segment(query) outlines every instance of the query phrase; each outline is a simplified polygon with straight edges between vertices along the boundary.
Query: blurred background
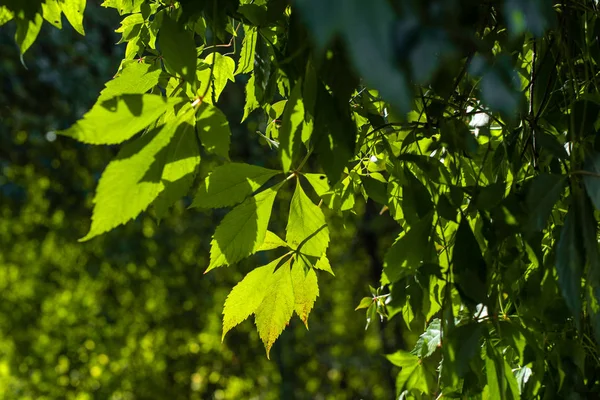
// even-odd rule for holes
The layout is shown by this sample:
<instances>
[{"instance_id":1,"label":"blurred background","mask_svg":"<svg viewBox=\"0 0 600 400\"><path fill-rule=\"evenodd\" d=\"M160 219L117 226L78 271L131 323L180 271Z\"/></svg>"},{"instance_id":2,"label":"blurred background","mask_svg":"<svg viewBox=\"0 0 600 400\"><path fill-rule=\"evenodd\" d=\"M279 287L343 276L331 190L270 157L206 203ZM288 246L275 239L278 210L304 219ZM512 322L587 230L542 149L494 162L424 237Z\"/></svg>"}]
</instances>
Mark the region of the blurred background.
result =
<instances>
[{"instance_id":1,"label":"blurred background","mask_svg":"<svg viewBox=\"0 0 600 400\"><path fill-rule=\"evenodd\" d=\"M14 23L0 27L0 236L0 399L392 399L397 371L382 355L397 350L410 336L398 318L384 325L378 321L365 331L364 311L353 311L362 297L369 295L368 284L376 286L381 272L381 250L390 244L397 232L389 217L379 215L371 204L359 205L360 212L344 217L329 215L332 242L328 252L336 277L320 272L320 296L309 319L309 331L296 316L275 345L268 361L252 320L244 322L221 342L221 311L227 293L250 270L270 257L259 254L233 267L217 269L203 276L208 260L210 238L223 213L186 210L190 199L184 199L160 222L151 210L127 225L83 244L76 241L89 230L93 192L102 171L118 148L107 146L86 146L52 132L69 126L91 107L103 85L117 70L125 48L116 45L119 16L90 0L85 15L86 37L81 37L63 20L63 31L45 24L39 37L22 61L13 39ZM256 114L240 126L244 97L242 81L227 87L218 105L227 115L233 132L232 161L277 165L274 152L260 144L255 131L261 120ZM272 229L280 233L286 225L286 208L292 193L283 193L272 218Z\"/></svg>"}]
</instances>

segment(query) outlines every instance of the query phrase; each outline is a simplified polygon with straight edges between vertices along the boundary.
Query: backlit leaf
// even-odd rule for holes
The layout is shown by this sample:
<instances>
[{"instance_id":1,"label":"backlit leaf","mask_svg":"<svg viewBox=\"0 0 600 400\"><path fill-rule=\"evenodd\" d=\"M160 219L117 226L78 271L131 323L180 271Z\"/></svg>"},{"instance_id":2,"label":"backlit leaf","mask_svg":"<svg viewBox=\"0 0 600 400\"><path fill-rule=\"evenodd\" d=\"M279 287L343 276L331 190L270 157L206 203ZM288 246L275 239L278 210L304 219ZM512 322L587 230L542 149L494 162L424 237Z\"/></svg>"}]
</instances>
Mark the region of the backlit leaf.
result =
<instances>
[{"instance_id":1,"label":"backlit leaf","mask_svg":"<svg viewBox=\"0 0 600 400\"><path fill-rule=\"evenodd\" d=\"M248 164L238 163L229 163L216 168L205 180L197 192L191 207L212 208L219 208L231 206L239 203L258 189L271 178L279 173L279 171L264 168Z\"/></svg>"},{"instance_id":2,"label":"backlit leaf","mask_svg":"<svg viewBox=\"0 0 600 400\"><path fill-rule=\"evenodd\" d=\"M256 268L246 275L230 292L225 302L223 312L223 326L222 341L228 331L246 319L255 312L262 302L266 294L265 287L265 283L269 281L275 269L283 258L282 256L266 265Z\"/></svg>"},{"instance_id":3,"label":"backlit leaf","mask_svg":"<svg viewBox=\"0 0 600 400\"><path fill-rule=\"evenodd\" d=\"M235 63L233 59L218 52L213 52L206 57L204 61L206 66L202 69L198 71L197 75L200 82L200 87L199 92L204 93L206 85L210 83L210 87L207 96L203 100L212 103L217 102L228 81L234 82L234 75ZM211 66L214 60L215 65L212 69L212 77L211 74Z\"/></svg>"},{"instance_id":4,"label":"backlit leaf","mask_svg":"<svg viewBox=\"0 0 600 400\"><path fill-rule=\"evenodd\" d=\"M427 372L419 357L404 351L400 350L385 357L393 364L401 368L401 369L396 379L396 391L398 395L406 389L419 391L426 394L430 392L428 383Z\"/></svg>"},{"instance_id":5,"label":"backlit leaf","mask_svg":"<svg viewBox=\"0 0 600 400\"><path fill-rule=\"evenodd\" d=\"M295 302L295 310L297 314L304 323L308 329L308 317L319 294L317 276L313 268L309 268L306 272L303 264L296 261L294 262L291 270L294 294Z\"/></svg>"},{"instance_id":6,"label":"backlit leaf","mask_svg":"<svg viewBox=\"0 0 600 400\"><path fill-rule=\"evenodd\" d=\"M248 73L253 71L254 67L255 50L258 33L257 28L253 26L244 26L244 38L242 44L242 48L240 53L240 57L237 68L235 72L235 75L242 73Z\"/></svg>"},{"instance_id":7,"label":"backlit leaf","mask_svg":"<svg viewBox=\"0 0 600 400\"><path fill-rule=\"evenodd\" d=\"M275 249L281 247L287 247L287 243L274 233L270 231L267 231L263 243L257 251L263 251Z\"/></svg>"},{"instance_id":8,"label":"backlit leaf","mask_svg":"<svg viewBox=\"0 0 600 400\"><path fill-rule=\"evenodd\" d=\"M182 124L175 134L168 146L157 157L164 165L161 180L164 185L164 189L154 203L158 219L164 217L171 206L182 197L187 195L194 181L197 169L200 163L200 152L195 135L194 126L194 115L190 111L188 118Z\"/></svg>"},{"instance_id":9,"label":"backlit leaf","mask_svg":"<svg viewBox=\"0 0 600 400\"><path fill-rule=\"evenodd\" d=\"M88 144L117 144L128 140L155 121L177 102L181 102L181 99L167 99L159 95L149 94L126 94L96 103L92 109L84 115L84 117L68 129L58 133Z\"/></svg>"},{"instance_id":10,"label":"backlit leaf","mask_svg":"<svg viewBox=\"0 0 600 400\"><path fill-rule=\"evenodd\" d=\"M440 319L436 318L429 323L425 332L420 335L415 347L411 353L421 358L428 357L436 351L438 347L441 347L441 323Z\"/></svg>"},{"instance_id":11,"label":"backlit leaf","mask_svg":"<svg viewBox=\"0 0 600 400\"><path fill-rule=\"evenodd\" d=\"M329 230L322 210L310 200L303 190L298 179L294 194L291 202L287 229L286 242L293 248L306 255L320 257L323 255L329 243Z\"/></svg>"},{"instance_id":12,"label":"backlit leaf","mask_svg":"<svg viewBox=\"0 0 600 400\"><path fill-rule=\"evenodd\" d=\"M158 65L154 64L135 61L128 61L119 72L116 77L106 83L106 87L102 90L100 99L107 100L112 97L125 94L142 94L146 93L151 89L158 85L162 72Z\"/></svg>"},{"instance_id":13,"label":"backlit leaf","mask_svg":"<svg viewBox=\"0 0 600 400\"><path fill-rule=\"evenodd\" d=\"M304 107L302 97L302 85L300 80L295 86L287 103L283 114L281 127L279 130L280 154L282 165L285 172L289 171L294 158L299 148L301 142L302 128L304 121Z\"/></svg>"},{"instance_id":14,"label":"backlit leaf","mask_svg":"<svg viewBox=\"0 0 600 400\"><path fill-rule=\"evenodd\" d=\"M329 260L326 255L327 254L323 254L319 260L315 263L314 268L328 272L332 275L335 276L335 275L330 264Z\"/></svg>"},{"instance_id":15,"label":"backlit leaf","mask_svg":"<svg viewBox=\"0 0 600 400\"><path fill-rule=\"evenodd\" d=\"M23 18L17 18L16 21L17 29L15 35L15 40L20 49L22 55L30 48L30 47L36 39L41 29L43 21L42 15L36 13L33 19L31 20Z\"/></svg>"},{"instance_id":16,"label":"backlit leaf","mask_svg":"<svg viewBox=\"0 0 600 400\"><path fill-rule=\"evenodd\" d=\"M59 29L62 29L62 11L58 0L47 0L42 3L42 15L45 20Z\"/></svg>"},{"instance_id":17,"label":"backlit leaf","mask_svg":"<svg viewBox=\"0 0 600 400\"><path fill-rule=\"evenodd\" d=\"M229 159L229 154L231 133L229 125L225 115L217 107L207 103L203 103L199 108L197 120L197 127L201 143L208 152L216 154L226 159Z\"/></svg>"},{"instance_id":18,"label":"backlit leaf","mask_svg":"<svg viewBox=\"0 0 600 400\"><path fill-rule=\"evenodd\" d=\"M241 122L245 121L252 112L257 109L261 107L256 97L255 88L255 77L253 73L249 79L245 87L245 92L246 96L245 99L244 114L242 118Z\"/></svg>"},{"instance_id":19,"label":"backlit leaf","mask_svg":"<svg viewBox=\"0 0 600 400\"><path fill-rule=\"evenodd\" d=\"M274 199L281 184L269 188L247 199L228 213L223 219L217 228L211 242L210 264L205 273L215 268L225 265L230 265L258 251L263 243L265 238L268 224L271 214Z\"/></svg>"},{"instance_id":20,"label":"backlit leaf","mask_svg":"<svg viewBox=\"0 0 600 400\"><path fill-rule=\"evenodd\" d=\"M147 208L165 187L162 181L163 165L156 160L157 154L168 145L179 130L189 130L185 121L193 111L189 106L182 110L177 118L170 119L163 125L149 132L145 135L123 146L116 158L112 160L103 173L98 185L94 199L94 207L90 232L80 241L85 241L125 223L134 218Z\"/></svg>"},{"instance_id":21,"label":"backlit leaf","mask_svg":"<svg viewBox=\"0 0 600 400\"><path fill-rule=\"evenodd\" d=\"M331 189L326 175L322 174L308 173L302 174L308 181L314 189L318 196L322 196Z\"/></svg>"},{"instance_id":22,"label":"backlit leaf","mask_svg":"<svg viewBox=\"0 0 600 400\"><path fill-rule=\"evenodd\" d=\"M283 265L274 273L269 281L263 284L265 295L262 302L255 313L255 320L259 335L265 346L268 358L269 358L270 350L275 341L289 322L293 314L295 307L295 303L292 279L289 262Z\"/></svg>"},{"instance_id":23,"label":"backlit leaf","mask_svg":"<svg viewBox=\"0 0 600 400\"><path fill-rule=\"evenodd\" d=\"M83 18L84 12L86 5L86 0L60 0L59 3L64 14L69 22L78 33L85 35L83 24Z\"/></svg>"}]
</instances>

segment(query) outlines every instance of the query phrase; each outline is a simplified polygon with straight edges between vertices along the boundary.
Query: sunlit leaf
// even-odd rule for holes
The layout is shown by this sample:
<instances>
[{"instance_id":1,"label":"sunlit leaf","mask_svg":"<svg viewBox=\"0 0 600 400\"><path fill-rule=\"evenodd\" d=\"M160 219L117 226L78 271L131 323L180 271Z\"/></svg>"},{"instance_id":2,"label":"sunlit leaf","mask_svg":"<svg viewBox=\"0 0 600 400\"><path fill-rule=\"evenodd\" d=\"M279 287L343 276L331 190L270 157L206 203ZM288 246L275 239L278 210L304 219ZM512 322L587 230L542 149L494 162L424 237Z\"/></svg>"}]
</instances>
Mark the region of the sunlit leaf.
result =
<instances>
[{"instance_id":1,"label":"sunlit leaf","mask_svg":"<svg viewBox=\"0 0 600 400\"><path fill-rule=\"evenodd\" d=\"M212 173L207 177L197 192L191 207L210 208L219 208L232 206L241 202L267 182L271 178L279 173L279 171L264 168L248 164L238 163L229 163L214 169Z\"/></svg>"},{"instance_id":2,"label":"sunlit leaf","mask_svg":"<svg viewBox=\"0 0 600 400\"><path fill-rule=\"evenodd\" d=\"M155 121L170 108L183 100L179 99L167 99L159 95L149 94L128 94L108 99L95 104L93 108L80 120L68 129L58 133L88 144L117 144L128 140Z\"/></svg>"},{"instance_id":3,"label":"sunlit leaf","mask_svg":"<svg viewBox=\"0 0 600 400\"><path fill-rule=\"evenodd\" d=\"M193 114L191 107L183 109L177 117L169 119L164 124L123 147L115 159L111 161L103 173L98 185L94 199L94 207L90 231L81 241L87 240L123 224L136 217L150 205L164 188L162 180L163 165L157 158L158 153L169 144L179 131L184 130L183 134L189 129L187 121L189 116Z\"/></svg>"},{"instance_id":4,"label":"sunlit leaf","mask_svg":"<svg viewBox=\"0 0 600 400\"><path fill-rule=\"evenodd\" d=\"M269 281L275 269L284 257L280 257L266 265L256 268L246 275L230 292L225 302L223 312L223 326L222 341L228 331L246 319L256 311L261 304L266 294L265 287L265 283Z\"/></svg>"},{"instance_id":5,"label":"sunlit leaf","mask_svg":"<svg viewBox=\"0 0 600 400\"><path fill-rule=\"evenodd\" d=\"M255 320L259 335L265 346L268 358L269 358L270 350L275 341L289 322L293 314L295 307L295 303L291 271L289 263L285 263L272 275L271 279L263 284L265 295L261 304L255 312L256 319Z\"/></svg>"},{"instance_id":6,"label":"sunlit leaf","mask_svg":"<svg viewBox=\"0 0 600 400\"><path fill-rule=\"evenodd\" d=\"M231 138L231 131L226 117L217 107L207 103L203 103L199 108L197 120L197 127L201 143L208 152L216 154L226 159L229 159L229 153Z\"/></svg>"},{"instance_id":7,"label":"sunlit leaf","mask_svg":"<svg viewBox=\"0 0 600 400\"><path fill-rule=\"evenodd\" d=\"M266 235L267 227L271 214L274 200L281 183L248 198L244 202L237 206L225 216L217 228L211 242L210 263L205 273L215 268L225 265L230 265L258 251L263 243Z\"/></svg>"},{"instance_id":8,"label":"sunlit leaf","mask_svg":"<svg viewBox=\"0 0 600 400\"><path fill-rule=\"evenodd\" d=\"M274 233L270 231L267 231L263 243L257 251L261 251L272 250L281 247L287 247L287 243Z\"/></svg>"},{"instance_id":9,"label":"sunlit leaf","mask_svg":"<svg viewBox=\"0 0 600 400\"><path fill-rule=\"evenodd\" d=\"M59 3L64 14L69 22L76 31L82 35L85 35L83 24L83 19L84 13L86 6L86 0L60 0Z\"/></svg>"},{"instance_id":10,"label":"sunlit leaf","mask_svg":"<svg viewBox=\"0 0 600 400\"><path fill-rule=\"evenodd\" d=\"M308 329L308 317L319 294L319 290L316 272L310 267L306 271L303 264L297 261L293 263L291 271L295 302L295 311Z\"/></svg>"},{"instance_id":11,"label":"sunlit leaf","mask_svg":"<svg viewBox=\"0 0 600 400\"><path fill-rule=\"evenodd\" d=\"M303 254L311 256L321 257L324 253L329 243L329 229L325 221L324 215L321 209L310 200L303 190L299 180L298 180L294 194L291 201L289 217L286 232L286 242L293 248Z\"/></svg>"},{"instance_id":12,"label":"sunlit leaf","mask_svg":"<svg viewBox=\"0 0 600 400\"><path fill-rule=\"evenodd\" d=\"M235 72L235 75L242 73L248 73L253 71L254 67L255 48L258 34L257 28L252 26L244 26L244 30L245 34L243 39L239 62L238 61L238 66Z\"/></svg>"}]
</instances>

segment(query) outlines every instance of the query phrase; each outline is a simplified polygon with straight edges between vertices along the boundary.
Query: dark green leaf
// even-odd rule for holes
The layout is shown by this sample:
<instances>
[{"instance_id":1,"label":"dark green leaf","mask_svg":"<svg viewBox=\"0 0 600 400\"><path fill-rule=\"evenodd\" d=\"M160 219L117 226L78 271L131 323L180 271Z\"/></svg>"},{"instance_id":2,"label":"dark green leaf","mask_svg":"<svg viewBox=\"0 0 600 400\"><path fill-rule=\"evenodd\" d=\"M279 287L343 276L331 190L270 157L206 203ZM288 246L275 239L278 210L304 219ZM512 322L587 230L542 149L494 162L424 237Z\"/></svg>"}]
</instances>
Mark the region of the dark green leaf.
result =
<instances>
[{"instance_id":1,"label":"dark green leaf","mask_svg":"<svg viewBox=\"0 0 600 400\"><path fill-rule=\"evenodd\" d=\"M556 249L556 268L558 276L558 281L563 297L573 316L578 327L580 326L580 319L582 302L581 301L581 282L585 262L585 258L581 234L581 228L578 224L576 207L571 206L567 214Z\"/></svg>"}]
</instances>

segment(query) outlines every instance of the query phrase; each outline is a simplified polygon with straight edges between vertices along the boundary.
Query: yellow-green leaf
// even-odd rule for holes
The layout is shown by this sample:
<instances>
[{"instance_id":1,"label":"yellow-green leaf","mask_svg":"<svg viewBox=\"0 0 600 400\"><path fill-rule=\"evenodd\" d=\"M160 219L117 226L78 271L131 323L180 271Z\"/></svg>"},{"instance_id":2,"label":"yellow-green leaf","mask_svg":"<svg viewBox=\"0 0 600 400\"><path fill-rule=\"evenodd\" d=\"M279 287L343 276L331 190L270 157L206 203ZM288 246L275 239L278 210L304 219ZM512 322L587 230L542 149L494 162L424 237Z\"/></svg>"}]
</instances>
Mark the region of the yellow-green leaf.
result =
<instances>
[{"instance_id":1,"label":"yellow-green leaf","mask_svg":"<svg viewBox=\"0 0 600 400\"><path fill-rule=\"evenodd\" d=\"M287 243L274 233L270 231L266 231L266 235L263 243L257 251L263 251L275 249L281 247L287 247Z\"/></svg>"},{"instance_id":2,"label":"yellow-green leaf","mask_svg":"<svg viewBox=\"0 0 600 400\"><path fill-rule=\"evenodd\" d=\"M245 25L244 27L245 35L243 41L239 59L238 66L235 72L235 75L242 73L248 73L253 71L254 67L254 62L255 50L258 33L257 28L253 26L249 26Z\"/></svg>"},{"instance_id":3,"label":"yellow-green leaf","mask_svg":"<svg viewBox=\"0 0 600 400\"><path fill-rule=\"evenodd\" d=\"M269 281L275 269L283 257L282 257L266 265L256 268L245 276L232 290L225 301L223 313L223 326L222 341L227 332L253 314L261 304L266 294L264 289L265 283Z\"/></svg>"},{"instance_id":4,"label":"yellow-green leaf","mask_svg":"<svg viewBox=\"0 0 600 400\"><path fill-rule=\"evenodd\" d=\"M83 118L70 128L57 133L71 137L81 142L92 144L118 144L131 138L156 120L177 102L181 103L182 99L172 98L168 100L160 95L148 94L128 94L114 97L104 101L100 100Z\"/></svg>"},{"instance_id":5,"label":"yellow-green leaf","mask_svg":"<svg viewBox=\"0 0 600 400\"><path fill-rule=\"evenodd\" d=\"M205 273L223 265L230 265L258 251L265 238L268 224L271 214L273 202L281 183L247 199L227 214L217 228L211 243L210 264Z\"/></svg>"},{"instance_id":6,"label":"yellow-green leaf","mask_svg":"<svg viewBox=\"0 0 600 400\"><path fill-rule=\"evenodd\" d=\"M329 241L329 230L322 210L310 200L303 190L298 179L295 192L292 198L287 228L286 242L294 249L305 255L321 257L327 248Z\"/></svg>"},{"instance_id":7,"label":"yellow-green leaf","mask_svg":"<svg viewBox=\"0 0 600 400\"><path fill-rule=\"evenodd\" d=\"M309 265L307 271L304 263L296 261L293 265L291 270L295 302L295 310L297 314L304 323L308 330L308 317L319 294L317 276L313 268L312 269ZM298 257L305 257L301 255Z\"/></svg>"},{"instance_id":8,"label":"yellow-green leaf","mask_svg":"<svg viewBox=\"0 0 600 400\"><path fill-rule=\"evenodd\" d=\"M314 268L317 269L325 271L329 273L334 276L335 276L329 261L325 253L324 253L319 260L315 263Z\"/></svg>"},{"instance_id":9,"label":"yellow-green leaf","mask_svg":"<svg viewBox=\"0 0 600 400\"><path fill-rule=\"evenodd\" d=\"M156 161L157 154L170 143L173 137L179 129L184 129L186 119L193 115L193 110L189 105L182 109L176 119L170 119L163 125L153 130L124 146L115 159L112 160L103 173L98 185L94 199L94 207L90 232L80 241L85 241L127 222L136 217L150 205L164 188L161 178L163 171L163 165Z\"/></svg>"},{"instance_id":10,"label":"yellow-green leaf","mask_svg":"<svg viewBox=\"0 0 600 400\"><path fill-rule=\"evenodd\" d=\"M228 207L240 203L280 171L268 169L248 164L238 163L228 163L215 169L205 180L199 189L191 206L191 207L214 208Z\"/></svg>"},{"instance_id":11,"label":"yellow-green leaf","mask_svg":"<svg viewBox=\"0 0 600 400\"><path fill-rule=\"evenodd\" d=\"M198 93L203 94L206 89L206 85L210 84L208 93L204 99L205 102L214 103L218 101L220 96L228 81L234 82L235 80L234 75L235 63L233 59L227 56L224 56L218 52L213 52L206 57L204 61L205 65L204 69L199 69L197 73L197 78L200 82ZM212 67L212 77L211 74L211 66L214 61L214 67Z\"/></svg>"},{"instance_id":12,"label":"yellow-green leaf","mask_svg":"<svg viewBox=\"0 0 600 400\"><path fill-rule=\"evenodd\" d=\"M60 0L60 5L63 12L69 22L78 33L85 35L83 24L83 18L84 12L86 5L86 0Z\"/></svg>"},{"instance_id":13,"label":"yellow-green leaf","mask_svg":"<svg viewBox=\"0 0 600 400\"><path fill-rule=\"evenodd\" d=\"M292 280L289 262L287 262L276 271L266 285L265 296L262 302L255 313L255 321L260 336L265 346L268 358L269 358L270 350L275 341L289 322L294 312L295 302Z\"/></svg>"},{"instance_id":14,"label":"yellow-green leaf","mask_svg":"<svg viewBox=\"0 0 600 400\"><path fill-rule=\"evenodd\" d=\"M62 29L62 21L61 17L62 15L62 11L59 2L56 0L46 0L42 5L42 14L43 18L58 29Z\"/></svg>"},{"instance_id":15,"label":"yellow-green leaf","mask_svg":"<svg viewBox=\"0 0 600 400\"><path fill-rule=\"evenodd\" d=\"M280 156L284 172L289 171L296 152L298 151L300 145L305 112L302 97L302 84L301 79L294 87L288 100L283 114L282 123L279 133L280 151Z\"/></svg>"},{"instance_id":16,"label":"yellow-green leaf","mask_svg":"<svg viewBox=\"0 0 600 400\"><path fill-rule=\"evenodd\" d=\"M20 49L22 55L30 48L33 43L37 37L42 27L43 19L40 14L35 14L34 19L32 20L20 18L16 18L17 29L15 35L15 40Z\"/></svg>"},{"instance_id":17,"label":"yellow-green leaf","mask_svg":"<svg viewBox=\"0 0 600 400\"><path fill-rule=\"evenodd\" d=\"M5 6L0 6L0 27L14 18L14 13Z\"/></svg>"},{"instance_id":18,"label":"yellow-green leaf","mask_svg":"<svg viewBox=\"0 0 600 400\"><path fill-rule=\"evenodd\" d=\"M207 152L213 153L229 160L229 155L231 131L226 117L220 109L208 103L203 103L198 111L197 124L198 133L202 144Z\"/></svg>"}]
</instances>

